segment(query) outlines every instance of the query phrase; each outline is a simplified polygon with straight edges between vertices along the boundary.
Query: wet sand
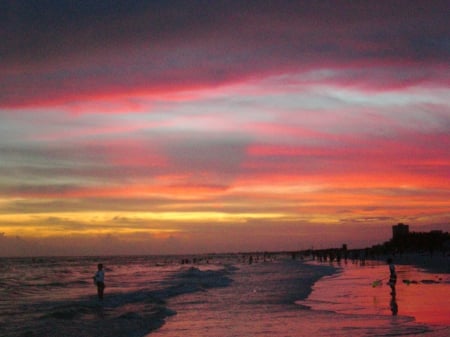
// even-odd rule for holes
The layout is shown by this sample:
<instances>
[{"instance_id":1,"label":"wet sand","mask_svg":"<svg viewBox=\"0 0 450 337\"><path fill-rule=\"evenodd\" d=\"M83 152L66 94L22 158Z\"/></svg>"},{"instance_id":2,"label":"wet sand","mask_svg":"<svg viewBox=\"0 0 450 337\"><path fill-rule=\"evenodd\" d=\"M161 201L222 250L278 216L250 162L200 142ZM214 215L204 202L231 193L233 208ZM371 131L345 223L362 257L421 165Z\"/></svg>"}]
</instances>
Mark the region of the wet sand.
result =
<instances>
[{"instance_id":1,"label":"wet sand","mask_svg":"<svg viewBox=\"0 0 450 337\"><path fill-rule=\"evenodd\" d=\"M307 305L316 310L329 310L344 314L361 314L400 317L410 317L416 322L432 326L433 333L427 334L431 336L450 335L450 273L430 273L431 266L427 261L427 257L404 256L400 262L405 263L412 259L422 266L427 266L427 271L412 265L402 264L396 264L398 278L395 298L392 297L390 287L386 284L389 277L388 266L381 261L368 261L365 266L349 263L340 265L342 269L340 273L324 278L315 284L313 291L306 301L299 304ZM396 316L392 315L391 306L394 302L398 307L398 312ZM375 287L374 281L381 280ZM446 270L441 266L436 270Z\"/></svg>"},{"instance_id":2,"label":"wet sand","mask_svg":"<svg viewBox=\"0 0 450 337\"><path fill-rule=\"evenodd\" d=\"M450 336L449 307L445 305L450 287L449 275L440 275L430 274L410 266L398 266L399 280L396 300L399 310L398 315L393 316L390 310L391 298L390 289L383 281L380 286L372 287L373 280L387 278L390 271L385 263L373 262L363 266L349 264L335 265L341 271L331 274L322 269L331 267L328 263L306 262L316 264L319 268L314 270L288 260L275 263L262 263L251 265L240 266L232 276L233 280L230 286L209 291L189 294L172 299L167 305L178 314L168 318L164 326L148 336L175 337L187 335L225 337L252 336L275 336L292 337L315 336L354 337L373 336L418 336L437 337ZM407 285L402 279L434 281ZM308 296L311 277L317 278L329 274L312 285L312 291Z\"/></svg>"}]
</instances>

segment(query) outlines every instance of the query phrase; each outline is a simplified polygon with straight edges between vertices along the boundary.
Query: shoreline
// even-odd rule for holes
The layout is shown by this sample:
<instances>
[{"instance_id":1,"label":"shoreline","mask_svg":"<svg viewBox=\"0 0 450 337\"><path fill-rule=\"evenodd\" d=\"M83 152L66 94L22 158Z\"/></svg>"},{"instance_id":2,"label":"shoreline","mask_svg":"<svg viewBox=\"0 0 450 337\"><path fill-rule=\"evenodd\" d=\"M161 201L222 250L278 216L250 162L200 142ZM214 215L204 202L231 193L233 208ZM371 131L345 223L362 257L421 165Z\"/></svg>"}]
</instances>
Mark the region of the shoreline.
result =
<instances>
[{"instance_id":1,"label":"shoreline","mask_svg":"<svg viewBox=\"0 0 450 337\"><path fill-rule=\"evenodd\" d=\"M448 270L448 256L433 256L415 253L398 255L394 257L398 276L397 285L397 296L393 298L387 283L388 268L385 262L389 255L369 259L363 264L350 262L346 264L334 262L330 265L341 267L341 273L331 278L322 278L317 281L313 293L304 301L299 301L302 305L311 306L313 310L329 310L340 313L353 314L380 314L387 317L391 316L391 306L392 300L398 304L399 310L399 316L412 316L417 324L425 324L432 330L444 328L447 333L450 329L449 310L442 302L450 293L450 274ZM373 280L382 280L379 285L373 286ZM328 263L330 262L311 262L315 264ZM392 314L393 318L398 314Z\"/></svg>"},{"instance_id":2,"label":"shoreline","mask_svg":"<svg viewBox=\"0 0 450 337\"><path fill-rule=\"evenodd\" d=\"M446 256L440 253L431 255L428 253L402 253L404 254L387 255L383 255L376 258L372 258L369 260L380 261L386 261L390 257L392 258L395 265L410 265L429 273L435 273L450 274L450 256Z\"/></svg>"}]
</instances>

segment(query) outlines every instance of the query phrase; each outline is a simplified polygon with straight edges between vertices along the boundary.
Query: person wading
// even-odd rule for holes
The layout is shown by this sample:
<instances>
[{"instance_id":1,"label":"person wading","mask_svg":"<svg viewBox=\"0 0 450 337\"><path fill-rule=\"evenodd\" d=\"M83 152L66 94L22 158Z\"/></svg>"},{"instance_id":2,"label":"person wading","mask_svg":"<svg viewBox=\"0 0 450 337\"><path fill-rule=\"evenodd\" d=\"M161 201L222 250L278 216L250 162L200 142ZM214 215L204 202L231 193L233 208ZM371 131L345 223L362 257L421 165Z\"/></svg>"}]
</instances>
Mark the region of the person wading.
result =
<instances>
[{"instance_id":1,"label":"person wading","mask_svg":"<svg viewBox=\"0 0 450 337\"><path fill-rule=\"evenodd\" d=\"M105 285L104 282L104 275L103 264L98 264L98 269L93 278L94 282L94 283L97 287L97 291L98 297L101 301L103 298Z\"/></svg>"}]
</instances>

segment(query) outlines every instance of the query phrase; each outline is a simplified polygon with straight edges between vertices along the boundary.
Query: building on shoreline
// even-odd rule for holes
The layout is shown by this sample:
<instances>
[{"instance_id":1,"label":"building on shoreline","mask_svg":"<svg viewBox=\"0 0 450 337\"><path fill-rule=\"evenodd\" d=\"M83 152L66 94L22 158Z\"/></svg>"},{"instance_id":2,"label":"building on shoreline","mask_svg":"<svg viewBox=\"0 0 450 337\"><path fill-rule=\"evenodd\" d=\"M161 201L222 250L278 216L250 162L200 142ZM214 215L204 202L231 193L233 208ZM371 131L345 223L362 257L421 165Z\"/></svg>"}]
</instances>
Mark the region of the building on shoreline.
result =
<instances>
[{"instance_id":1,"label":"building on shoreline","mask_svg":"<svg viewBox=\"0 0 450 337\"><path fill-rule=\"evenodd\" d=\"M435 251L440 251L445 254L447 253L450 241L450 235L448 232L444 232L440 230L434 230L427 232L409 232L409 226L402 223L392 226L392 237L390 241L384 243L383 246L388 248L392 251L395 251L401 253L415 251L429 252L432 255Z\"/></svg>"},{"instance_id":2,"label":"building on shoreline","mask_svg":"<svg viewBox=\"0 0 450 337\"><path fill-rule=\"evenodd\" d=\"M394 240L397 239L408 236L409 234L409 225L406 225L402 223L399 223L399 224L392 226L393 238Z\"/></svg>"}]
</instances>

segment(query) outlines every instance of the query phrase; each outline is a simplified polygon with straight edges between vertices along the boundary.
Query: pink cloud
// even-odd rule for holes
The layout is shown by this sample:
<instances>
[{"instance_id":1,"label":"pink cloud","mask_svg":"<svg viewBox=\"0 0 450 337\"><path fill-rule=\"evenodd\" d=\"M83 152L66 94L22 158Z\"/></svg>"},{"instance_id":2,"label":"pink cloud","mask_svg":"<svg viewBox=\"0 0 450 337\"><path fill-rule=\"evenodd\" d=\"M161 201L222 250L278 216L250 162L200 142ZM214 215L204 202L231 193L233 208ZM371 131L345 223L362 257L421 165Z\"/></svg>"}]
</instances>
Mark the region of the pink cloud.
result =
<instances>
[{"instance_id":1,"label":"pink cloud","mask_svg":"<svg viewBox=\"0 0 450 337\"><path fill-rule=\"evenodd\" d=\"M406 182L427 186L448 186L450 161L444 158L448 157L447 145L450 141L448 134L425 134L408 132L410 133L400 133L391 137L341 136L331 137L332 141L318 145L274 145L252 144L247 149L248 159L244 166L251 174L268 176L280 174L282 177L285 173L288 177L296 176L314 179L318 177L325 181L329 178L333 180L347 177L350 185L353 178L366 180L367 184L377 181L382 184L388 184Z\"/></svg>"}]
</instances>

